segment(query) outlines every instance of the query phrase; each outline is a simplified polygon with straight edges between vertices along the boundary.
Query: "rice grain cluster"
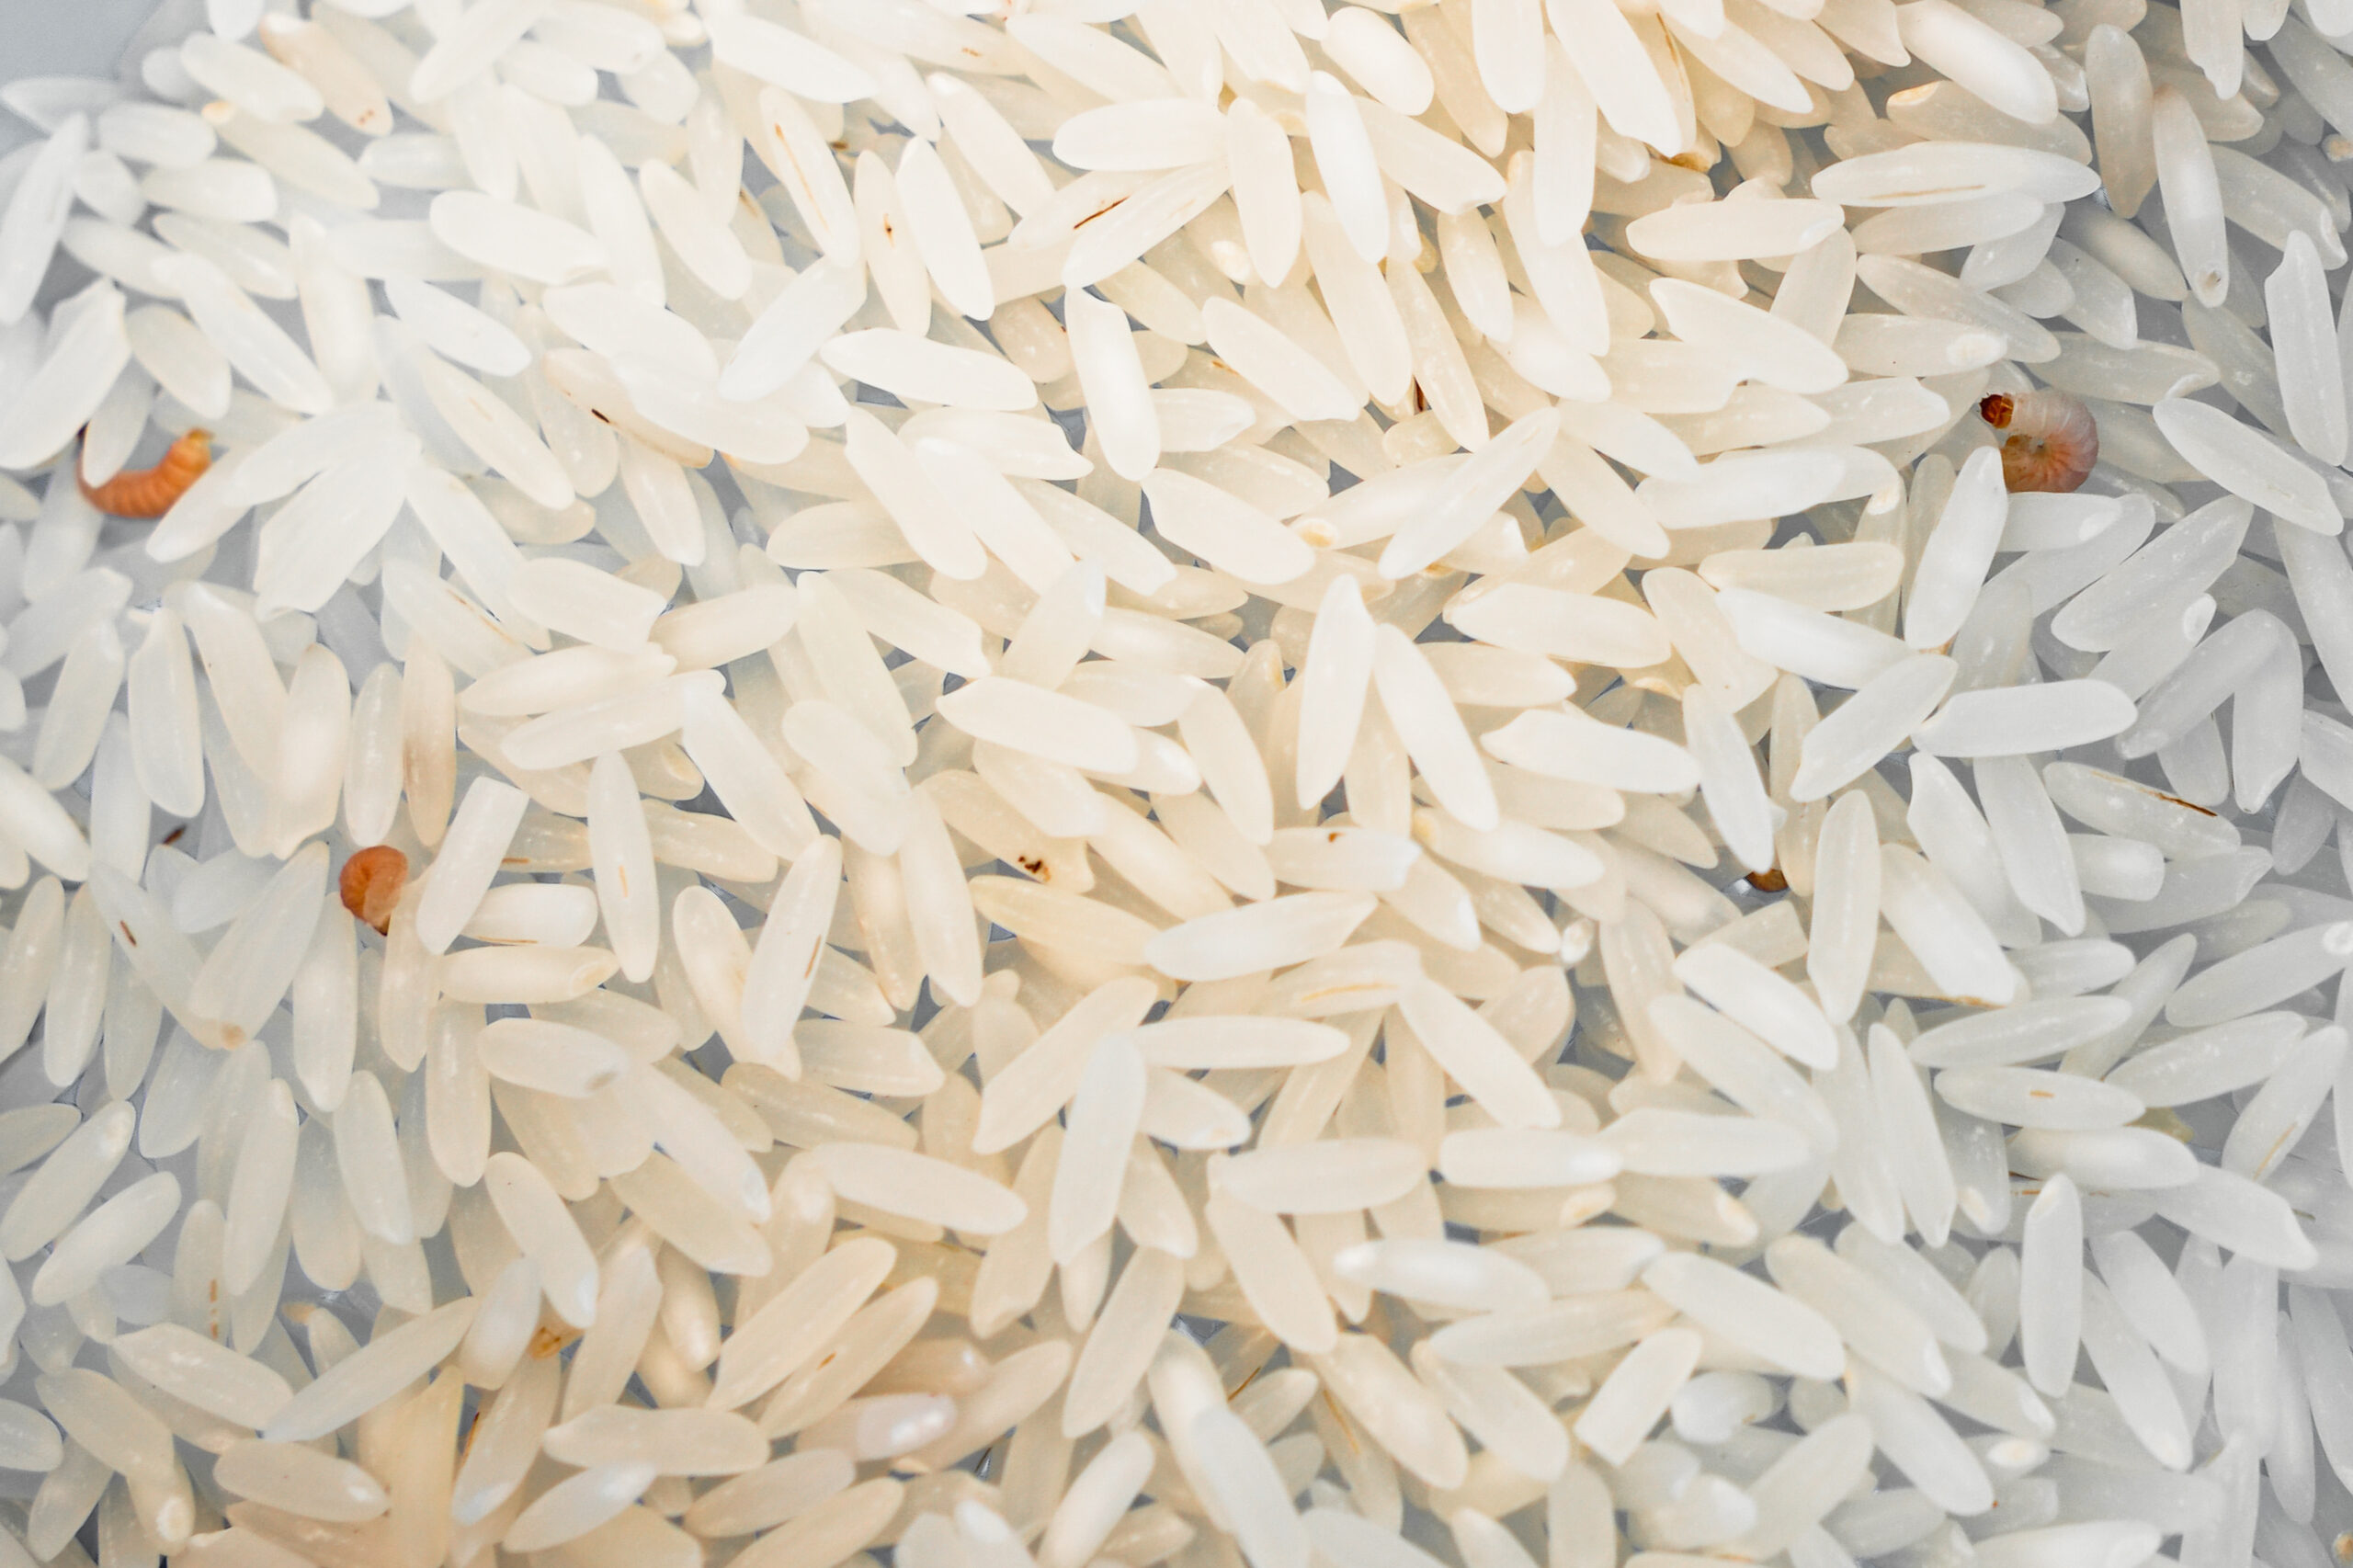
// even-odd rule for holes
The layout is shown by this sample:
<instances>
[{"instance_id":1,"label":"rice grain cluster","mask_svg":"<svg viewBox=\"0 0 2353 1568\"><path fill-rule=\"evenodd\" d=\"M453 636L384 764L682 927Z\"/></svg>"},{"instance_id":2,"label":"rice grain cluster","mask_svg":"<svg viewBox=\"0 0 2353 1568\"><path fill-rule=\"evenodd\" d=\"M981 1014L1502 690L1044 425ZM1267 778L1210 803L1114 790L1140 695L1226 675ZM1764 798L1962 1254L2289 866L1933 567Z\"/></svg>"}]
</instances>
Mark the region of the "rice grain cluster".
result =
<instances>
[{"instance_id":1,"label":"rice grain cluster","mask_svg":"<svg viewBox=\"0 0 2353 1568\"><path fill-rule=\"evenodd\" d=\"M112 79L21 78L0 94L33 137L0 161L0 1568L2324 1568L2353 1558L2353 710L2352 5L2346 0L164 0Z\"/></svg>"}]
</instances>

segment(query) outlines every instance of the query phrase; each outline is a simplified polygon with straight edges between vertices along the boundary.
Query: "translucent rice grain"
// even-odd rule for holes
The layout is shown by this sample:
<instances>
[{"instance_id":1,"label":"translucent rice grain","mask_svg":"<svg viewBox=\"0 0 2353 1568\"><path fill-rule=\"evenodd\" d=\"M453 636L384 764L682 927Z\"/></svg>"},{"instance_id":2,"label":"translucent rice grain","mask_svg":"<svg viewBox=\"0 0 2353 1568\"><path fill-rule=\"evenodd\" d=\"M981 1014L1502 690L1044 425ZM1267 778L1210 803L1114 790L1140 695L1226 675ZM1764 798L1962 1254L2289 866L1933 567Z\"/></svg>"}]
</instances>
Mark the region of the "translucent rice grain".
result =
<instances>
[{"instance_id":1,"label":"translucent rice grain","mask_svg":"<svg viewBox=\"0 0 2353 1568\"><path fill-rule=\"evenodd\" d=\"M744 1026L745 1037L767 1052L771 1061L793 1064L791 1028L805 1001L821 950L820 941L838 898L840 855L822 841L793 866L771 907L769 922L753 953L744 982Z\"/></svg>"},{"instance_id":2,"label":"translucent rice grain","mask_svg":"<svg viewBox=\"0 0 2353 1568\"><path fill-rule=\"evenodd\" d=\"M2199 1028L2245 1017L2295 994L2280 988L2292 985L2297 989L2341 970L2353 945L2353 932L2339 923L2305 928L2234 955L2207 969L2172 995L2166 1006L2166 1020L2185 1028Z\"/></svg>"},{"instance_id":3,"label":"translucent rice grain","mask_svg":"<svg viewBox=\"0 0 2353 1568\"><path fill-rule=\"evenodd\" d=\"M1835 1063L1837 1051L1834 1033L1824 1019L1822 1007L1767 967L1730 945L1720 943L1692 947L1675 961L1676 977L1730 1017L1739 1018L1763 1040L1793 1060L1811 1067L1826 1069ZM1818 899L1831 891L1817 880ZM1824 932L1810 950L1820 952ZM1876 897L1870 901L1876 914Z\"/></svg>"},{"instance_id":4,"label":"translucent rice grain","mask_svg":"<svg viewBox=\"0 0 2353 1568\"><path fill-rule=\"evenodd\" d=\"M883 328L836 337L823 349L824 361L833 369L909 399L965 407L1017 411L1035 405L1034 385L1008 364L974 350L949 347Z\"/></svg>"},{"instance_id":5,"label":"translucent rice grain","mask_svg":"<svg viewBox=\"0 0 2353 1568\"><path fill-rule=\"evenodd\" d=\"M113 1380L88 1369L65 1368L33 1380L41 1408L80 1449L105 1468L139 1479L142 1484L168 1487L175 1466L172 1431Z\"/></svg>"},{"instance_id":6,"label":"translucent rice grain","mask_svg":"<svg viewBox=\"0 0 2353 1568\"><path fill-rule=\"evenodd\" d=\"M1819 800L1864 773L1928 717L1949 688L1957 670L1951 661L1937 654L1921 653L1871 678L1849 701L1806 736L1802 761L1790 787L1792 798L1802 801Z\"/></svg>"},{"instance_id":7,"label":"translucent rice grain","mask_svg":"<svg viewBox=\"0 0 2353 1568\"><path fill-rule=\"evenodd\" d=\"M595 1320L598 1274L588 1246L547 1178L519 1155L502 1153L492 1155L484 1172L485 1189L503 1221L533 1263L550 1306L567 1322L583 1328Z\"/></svg>"},{"instance_id":8,"label":"translucent rice grain","mask_svg":"<svg viewBox=\"0 0 2353 1568\"><path fill-rule=\"evenodd\" d=\"M221 350L233 367L267 395L303 414L321 414L333 404L333 394L315 364L215 266L197 256L183 256L169 263L169 281L177 289L195 324Z\"/></svg>"},{"instance_id":9,"label":"translucent rice grain","mask_svg":"<svg viewBox=\"0 0 2353 1568\"><path fill-rule=\"evenodd\" d=\"M16 468L30 467L61 447L98 412L108 392L130 358L120 291L103 278L62 305L55 313L56 339L0 423L0 451Z\"/></svg>"},{"instance_id":10,"label":"translucent rice grain","mask_svg":"<svg viewBox=\"0 0 2353 1568\"><path fill-rule=\"evenodd\" d=\"M240 1424L256 1428L265 1425L291 1397L291 1389L278 1373L179 1324L165 1322L128 1335L117 1342L119 1353L132 1370L167 1393Z\"/></svg>"},{"instance_id":11,"label":"translucent rice grain","mask_svg":"<svg viewBox=\"0 0 2353 1568\"><path fill-rule=\"evenodd\" d=\"M2153 95L2151 119L2155 170L2174 242L2175 254L2192 291L2201 303L2219 304L2228 287L2229 264L2222 223L2222 198L2207 141L2186 97L2169 85L2160 85Z\"/></svg>"},{"instance_id":12,"label":"translucent rice grain","mask_svg":"<svg viewBox=\"0 0 2353 1568\"><path fill-rule=\"evenodd\" d=\"M2332 535L2342 528L2342 514L2312 471L2261 434L2233 420L2208 418L2213 411L2186 399L2173 398L2159 403L2154 412L2160 426L2177 448L2224 487L2301 528Z\"/></svg>"},{"instance_id":13,"label":"translucent rice grain","mask_svg":"<svg viewBox=\"0 0 2353 1568\"><path fill-rule=\"evenodd\" d=\"M398 1245L415 1239L414 1217L405 1178L402 1173L392 1108L374 1074L361 1073L353 1075L333 1122L337 1164L355 1219L366 1232Z\"/></svg>"},{"instance_id":14,"label":"translucent rice grain","mask_svg":"<svg viewBox=\"0 0 2353 1568\"><path fill-rule=\"evenodd\" d=\"M269 1441L300 1442L326 1434L355 1419L411 1380L435 1366L457 1346L477 1309L471 1297L441 1307L379 1335L302 1389L261 1433Z\"/></svg>"},{"instance_id":15,"label":"translucent rice grain","mask_svg":"<svg viewBox=\"0 0 2353 1568\"><path fill-rule=\"evenodd\" d=\"M1272 119L1247 100L1236 100L1242 107L1225 116L1225 152L1230 165L1234 199L1255 270L1263 278L1286 277L1298 253L1301 230L1301 196L1294 178L1287 177L1292 159L1289 140Z\"/></svg>"},{"instance_id":16,"label":"translucent rice grain","mask_svg":"<svg viewBox=\"0 0 2353 1568\"><path fill-rule=\"evenodd\" d=\"M1275 401L1294 418L1305 420L1348 418L1356 412L1356 403L1344 384L1298 343L1258 314L1230 301L1211 299L1202 312L1211 347L1239 375Z\"/></svg>"},{"instance_id":17,"label":"translucent rice grain","mask_svg":"<svg viewBox=\"0 0 2353 1568\"><path fill-rule=\"evenodd\" d=\"M2299 1044L2293 1055L2250 1102L2224 1146L2224 1167L2260 1180L2272 1171L2309 1128L2325 1092L2320 1085L2336 1081L2346 1051L2342 1031L2333 1028L2317 1030Z\"/></svg>"},{"instance_id":18,"label":"translucent rice grain","mask_svg":"<svg viewBox=\"0 0 2353 1568\"><path fill-rule=\"evenodd\" d=\"M1819 1376L1811 1368L1826 1367L1835 1371L1845 1363L1836 1330L1822 1315L1751 1278L1714 1262L1688 1255L1671 1255L1660 1259L1644 1271L1643 1282L1699 1324L1776 1365L1802 1376Z\"/></svg>"},{"instance_id":19,"label":"translucent rice grain","mask_svg":"<svg viewBox=\"0 0 2353 1568\"><path fill-rule=\"evenodd\" d=\"M228 411L231 401L231 365L222 349L181 314L164 306L150 306L131 312L125 318L125 332L134 360L166 392L200 416L217 418Z\"/></svg>"},{"instance_id":20,"label":"translucent rice grain","mask_svg":"<svg viewBox=\"0 0 2353 1568\"><path fill-rule=\"evenodd\" d=\"M6 265L0 267L0 320L15 324L30 306L73 206L73 175L90 142L91 129L87 116L70 113L51 134L20 174L0 222Z\"/></svg>"},{"instance_id":21,"label":"translucent rice grain","mask_svg":"<svg viewBox=\"0 0 2353 1568\"><path fill-rule=\"evenodd\" d=\"M285 1211L293 1174L298 1122L291 1096L285 1085L273 1079L241 1144L229 1187L222 1255L223 1281L232 1291L243 1291L257 1278L269 1256Z\"/></svg>"},{"instance_id":22,"label":"translucent rice grain","mask_svg":"<svg viewBox=\"0 0 2353 1568\"><path fill-rule=\"evenodd\" d=\"M2019 1067L1969 1067L1948 1070L1935 1078L1938 1095L1953 1106L1983 1119L2014 1126L2067 1131L2095 1131L2124 1125L2137 1119L2144 1104L2138 1096L2116 1085L2075 1079L2068 1075Z\"/></svg>"},{"instance_id":23,"label":"translucent rice grain","mask_svg":"<svg viewBox=\"0 0 2353 1568\"><path fill-rule=\"evenodd\" d=\"M1979 1460L1928 1403L1864 1369L1856 1374L1855 1406L1871 1425L1873 1438L1904 1477L1942 1507L1965 1517L1984 1512L1994 1504L1993 1486Z\"/></svg>"},{"instance_id":24,"label":"translucent rice grain","mask_svg":"<svg viewBox=\"0 0 2353 1568\"><path fill-rule=\"evenodd\" d=\"M470 788L444 839L415 915L417 937L431 953L444 951L476 908L499 869L529 801L521 791L491 780L479 780Z\"/></svg>"},{"instance_id":25,"label":"translucent rice grain","mask_svg":"<svg viewBox=\"0 0 2353 1568\"><path fill-rule=\"evenodd\" d=\"M1302 1568L1309 1560L1310 1540L1263 1445L1235 1415L1213 1407L1197 1413L1188 1430L1196 1464L1206 1490L1224 1509L1243 1554L1253 1568Z\"/></svg>"},{"instance_id":26,"label":"translucent rice grain","mask_svg":"<svg viewBox=\"0 0 2353 1568\"><path fill-rule=\"evenodd\" d=\"M36 1307L53 1307L95 1288L107 1272L129 1263L157 1237L177 1214L181 1193L178 1180L167 1173L158 1173L135 1183L108 1199L59 1237L34 1278L28 1297Z\"/></svg>"},{"instance_id":27,"label":"translucent rice grain","mask_svg":"<svg viewBox=\"0 0 2353 1568\"><path fill-rule=\"evenodd\" d=\"M1291 582L1305 574L1313 565L1313 552L1263 511L1211 484L1178 472L1159 468L1143 477L1143 493L1153 505L1154 526L1175 544L1246 582L1276 585Z\"/></svg>"},{"instance_id":28,"label":"translucent rice grain","mask_svg":"<svg viewBox=\"0 0 2353 1568\"><path fill-rule=\"evenodd\" d=\"M2083 1312L2082 1219L2075 1184L2063 1175L2050 1179L2028 1212L2021 1257L2019 1328L2029 1380L2045 1394L2063 1393L2071 1382Z\"/></svg>"},{"instance_id":29,"label":"translucent rice grain","mask_svg":"<svg viewBox=\"0 0 2353 1568\"><path fill-rule=\"evenodd\" d=\"M217 1460L215 1475L224 1491L311 1518L337 1523L358 1523L381 1516L390 1504L382 1486L365 1471L347 1462L293 1444L248 1441L233 1444Z\"/></svg>"},{"instance_id":30,"label":"translucent rice grain","mask_svg":"<svg viewBox=\"0 0 2353 1568\"><path fill-rule=\"evenodd\" d=\"M1018 1223L1027 1207L1003 1186L925 1155L871 1146L835 1145L818 1153L821 1165L840 1196L883 1210L981 1234L997 1234Z\"/></svg>"},{"instance_id":31,"label":"translucent rice grain","mask_svg":"<svg viewBox=\"0 0 2353 1568\"><path fill-rule=\"evenodd\" d=\"M854 412L847 426L849 461L876 494L919 554L943 574L964 580L979 576L986 562L969 522L909 459L908 450L894 434L867 415Z\"/></svg>"},{"instance_id":32,"label":"translucent rice grain","mask_svg":"<svg viewBox=\"0 0 2353 1568\"><path fill-rule=\"evenodd\" d=\"M1426 516L1398 532L1381 558L1382 575L1396 578L1425 567L1459 545L1531 472L1558 432L1557 417L1545 411L1527 416L1483 447L1454 476Z\"/></svg>"},{"instance_id":33,"label":"translucent rice grain","mask_svg":"<svg viewBox=\"0 0 2353 1568\"><path fill-rule=\"evenodd\" d=\"M1671 208L1643 216L1629 225L1628 241L1639 253L1665 261L1734 260L1755 256L1791 256L1812 249L1838 226L1824 202L1791 200L1759 204L1752 210L1745 204L1706 204Z\"/></svg>"},{"instance_id":34,"label":"translucent rice grain","mask_svg":"<svg viewBox=\"0 0 2353 1568\"><path fill-rule=\"evenodd\" d=\"M1724 712L1709 694L1695 688L1685 695L1686 743L1700 770L1710 812L1737 858L1756 871L1772 864L1774 824L1771 806L1733 715Z\"/></svg>"},{"instance_id":35,"label":"translucent rice grain","mask_svg":"<svg viewBox=\"0 0 2353 1568\"><path fill-rule=\"evenodd\" d=\"M1353 6L1333 12L1322 42L1324 52L1373 97L1401 114L1418 115L1427 108L1432 95L1431 69L1389 23L1382 21L1370 7Z\"/></svg>"},{"instance_id":36,"label":"translucent rice grain","mask_svg":"<svg viewBox=\"0 0 2353 1568\"><path fill-rule=\"evenodd\" d=\"M1602 1457L1620 1462L1630 1457L1698 1361L1705 1341L1693 1330L1668 1328L1647 1336L1621 1359L1596 1392L1576 1421L1578 1438Z\"/></svg>"}]
</instances>

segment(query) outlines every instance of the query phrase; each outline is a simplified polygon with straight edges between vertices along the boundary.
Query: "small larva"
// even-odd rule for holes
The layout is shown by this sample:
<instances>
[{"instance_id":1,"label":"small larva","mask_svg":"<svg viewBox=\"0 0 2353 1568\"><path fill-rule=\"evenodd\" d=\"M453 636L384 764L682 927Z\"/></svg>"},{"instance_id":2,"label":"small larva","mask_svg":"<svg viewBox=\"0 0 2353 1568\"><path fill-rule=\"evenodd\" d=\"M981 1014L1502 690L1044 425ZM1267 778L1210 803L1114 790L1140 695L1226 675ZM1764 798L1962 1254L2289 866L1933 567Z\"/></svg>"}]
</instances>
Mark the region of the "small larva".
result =
<instances>
[{"instance_id":1,"label":"small larva","mask_svg":"<svg viewBox=\"0 0 2353 1568\"><path fill-rule=\"evenodd\" d=\"M340 873L338 890L342 903L350 914L382 935L387 932L391 916L408 878L407 858L399 850L384 844L356 850L347 860Z\"/></svg>"},{"instance_id":2,"label":"small larva","mask_svg":"<svg viewBox=\"0 0 2353 1568\"><path fill-rule=\"evenodd\" d=\"M2018 395L1996 393L1982 399L1978 413L1989 426L2005 433L2001 447L2005 486L2010 492L2072 493L2083 484L2097 460L2099 447L2097 425L2082 401L2063 392L2046 389Z\"/></svg>"},{"instance_id":3,"label":"small larva","mask_svg":"<svg viewBox=\"0 0 2353 1568\"><path fill-rule=\"evenodd\" d=\"M210 434L203 429L190 429L175 441L157 463L147 469L122 472L97 487L77 479L83 495L100 510L122 517L147 519L160 517L211 465Z\"/></svg>"}]
</instances>

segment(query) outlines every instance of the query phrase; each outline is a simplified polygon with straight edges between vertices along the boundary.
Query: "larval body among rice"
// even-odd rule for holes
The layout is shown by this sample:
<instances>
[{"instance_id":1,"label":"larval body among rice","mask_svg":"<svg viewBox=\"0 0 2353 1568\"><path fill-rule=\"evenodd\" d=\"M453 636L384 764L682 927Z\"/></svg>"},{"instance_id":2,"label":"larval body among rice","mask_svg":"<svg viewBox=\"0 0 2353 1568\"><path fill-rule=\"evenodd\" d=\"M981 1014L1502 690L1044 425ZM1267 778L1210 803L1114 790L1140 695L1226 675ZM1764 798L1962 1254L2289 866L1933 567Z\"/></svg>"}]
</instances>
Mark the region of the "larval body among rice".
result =
<instances>
[{"instance_id":1,"label":"larval body among rice","mask_svg":"<svg viewBox=\"0 0 2353 1568\"><path fill-rule=\"evenodd\" d=\"M188 0L162 6L112 75L0 85L24 144L0 159L0 1562L394 1568L1695 1568L1703 1563L2310 1568L2353 1554L2353 1206L2345 1027L2353 1019L2353 567L2345 551L2353 19L2340 6L2029 0Z\"/></svg>"}]
</instances>

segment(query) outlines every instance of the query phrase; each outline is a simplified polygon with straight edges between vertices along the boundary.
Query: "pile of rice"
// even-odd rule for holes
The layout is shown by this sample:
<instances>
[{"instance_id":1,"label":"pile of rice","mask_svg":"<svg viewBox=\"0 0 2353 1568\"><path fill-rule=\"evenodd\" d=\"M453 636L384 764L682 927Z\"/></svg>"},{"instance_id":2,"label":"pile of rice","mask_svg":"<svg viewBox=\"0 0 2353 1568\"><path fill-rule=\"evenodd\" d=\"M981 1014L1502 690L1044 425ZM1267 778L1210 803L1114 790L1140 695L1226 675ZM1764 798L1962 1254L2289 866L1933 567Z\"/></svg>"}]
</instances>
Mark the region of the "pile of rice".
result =
<instances>
[{"instance_id":1,"label":"pile of rice","mask_svg":"<svg viewBox=\"0 0 2353 1568\"><path fill-rule=\"evenodd\" d=\"M2322 1568L2353 1555L2353 562L2347 556L2353 5L2336 0L165 0L112 79L18 79L0 100L35 132L0 170L0 1562L203 1568Z\"/></svg>"}]
</instances>

